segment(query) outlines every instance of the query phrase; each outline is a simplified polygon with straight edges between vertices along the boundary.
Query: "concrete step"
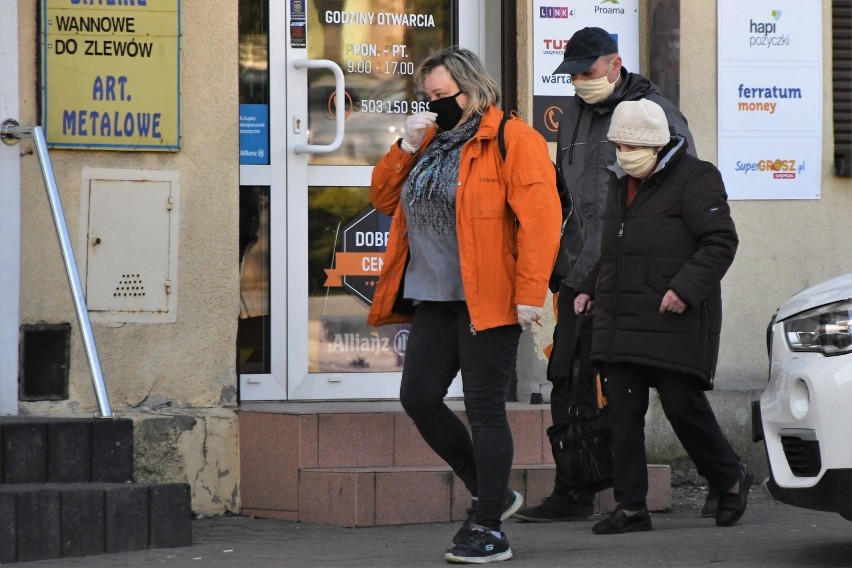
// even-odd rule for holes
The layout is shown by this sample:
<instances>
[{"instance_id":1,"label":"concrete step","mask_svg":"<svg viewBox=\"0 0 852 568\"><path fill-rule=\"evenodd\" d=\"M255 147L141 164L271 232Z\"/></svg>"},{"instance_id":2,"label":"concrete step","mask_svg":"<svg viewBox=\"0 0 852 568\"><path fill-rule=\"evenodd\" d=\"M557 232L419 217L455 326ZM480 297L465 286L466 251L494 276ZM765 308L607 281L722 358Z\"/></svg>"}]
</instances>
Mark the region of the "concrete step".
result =
<instances>
[{"instance_id":1,"label":"concrete step","mask_svg":"<svg viewBox=\"0 0 852 568\"><path fill-rule=\"evenodd\" d=\"M121 483L133 480L133 423L130 419L56 418L25 416L0 416L0 484L11 483L62 483L95 482Z\"/></svg>"},{"instance_id":2,"label":"concrete step","mask_svg":"<svg viewBox=\"0 0 852 568\"><path fill-rule=\"evenodd\" d=\"M66 557L125 552L150 548L166 548L191 546L191 521L190 488L187 484L80 483L40 483L36 484L0 484L0 564Z\"/></svg>"},{"instance_id":3,"label":"concrete step","mask_svg":"<svg viewBox=\"0 0 852 568\"><path fill-rule=\"evenodd\" d=\"M365 526L457 521L464 518L471 499L463 485L440 458L426 445L399 403L390 401L367 403L244 403L239 411L242 514L254 516L344 526ZM550 406L509 403L507 409L515 447L511 486L523 495L528 503L537 504L552 491L555 469L546 433L550 420ZM656 511L668 508L671 502L671 470L666 466L649 466L649 507ZM614 509L611 490L598 495L597 507L602 513ZM448 404L465 421L463 405L459 400Z\"/></svg>"},{"instance_id":4,"label":"concrete step","mask_svg":"<svg viewBox=\"0 0 852 568\"><path fill-rule=\"evenodd\" d=\"M151 548L169 548L191 545L191 497L189 484L134 484L133 423L130 419L69 418L16 416L0 418L0 564L13 562L129 551Z\"/></svg>"},{"instance_id":5,"label":"concrete step","mask_svg":"<svg viewBox=\"0 0 852 568\"><path fill-rule=\"evenodd\" d=\"M466 518L466 510L470 505L470 494L449 468L395 468L307 469L300 472L298 521L354 527L461 521ZM535 505L552 492L555 469L549 465L514 466L510 476L510 487L523 495L526 504ZM649 466L649 485L648 506L652 512L671 508L671 474L668 466ZM611 489L598 493L595 502L595 511L603 513L614 511L615 505ZM269 516L269 511L244 509L242 513L260 517Z\"/></svg>"}]
</instances>

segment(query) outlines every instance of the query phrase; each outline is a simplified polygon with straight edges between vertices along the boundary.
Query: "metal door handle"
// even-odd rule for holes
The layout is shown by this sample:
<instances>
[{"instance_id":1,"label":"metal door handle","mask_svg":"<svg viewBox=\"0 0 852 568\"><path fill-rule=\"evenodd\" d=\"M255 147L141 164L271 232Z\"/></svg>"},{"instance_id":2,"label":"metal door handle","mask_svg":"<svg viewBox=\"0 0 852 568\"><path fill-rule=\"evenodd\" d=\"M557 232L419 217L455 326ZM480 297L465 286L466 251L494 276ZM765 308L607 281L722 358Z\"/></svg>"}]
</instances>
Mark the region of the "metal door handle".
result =
<instances>
[{"instance_id":1,"label":"metal door handle","mask_svg":"<svg viewBox=\"0 0 852 568\"><path fill-rule=\"evenodd\" d=\"M343 73L340 67L334 62L330 60L320 59L315 60L295 60L293 64L296 69L317 69L319 68L331 70L335 77L336 115L336 133L335 137L331 143L326 145L306 144L299 144L294 147L294 151L298 154L306 153L317 154L331 153L339 148L343 142L345 114L344 81Z\"/></svg>"}]
</instances>

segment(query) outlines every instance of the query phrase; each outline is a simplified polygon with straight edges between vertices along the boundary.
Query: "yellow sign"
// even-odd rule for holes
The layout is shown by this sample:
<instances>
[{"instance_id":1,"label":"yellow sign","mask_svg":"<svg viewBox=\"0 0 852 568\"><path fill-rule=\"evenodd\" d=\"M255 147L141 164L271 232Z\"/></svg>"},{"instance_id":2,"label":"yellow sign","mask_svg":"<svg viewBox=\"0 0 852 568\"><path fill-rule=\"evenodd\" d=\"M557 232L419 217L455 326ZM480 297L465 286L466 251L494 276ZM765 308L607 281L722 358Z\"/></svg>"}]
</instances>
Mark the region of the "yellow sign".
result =
<instances>
[{"instance_id":1,"label":"yellow sign","mask_svg":"<svg viewBox=\"0 0 852 568\"><path fill-rule=\"evenodd\" d=\"M43 83L42 112L46 141L52 147L116 150L149 150L177 151L180 146L180 0L47 0L43 3L42 26L42 79Z\"/></svg>"}]
</instances>

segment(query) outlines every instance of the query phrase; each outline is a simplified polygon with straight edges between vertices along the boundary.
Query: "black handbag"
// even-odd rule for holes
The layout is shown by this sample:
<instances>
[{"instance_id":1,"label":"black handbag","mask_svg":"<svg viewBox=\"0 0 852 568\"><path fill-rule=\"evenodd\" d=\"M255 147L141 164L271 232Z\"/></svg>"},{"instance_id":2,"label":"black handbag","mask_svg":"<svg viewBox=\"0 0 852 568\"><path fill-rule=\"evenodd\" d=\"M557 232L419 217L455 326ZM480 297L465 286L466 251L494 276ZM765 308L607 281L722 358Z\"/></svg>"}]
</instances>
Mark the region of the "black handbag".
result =
<instances>
[{"instance_id":1,"label":"black handbag","mask_svg":"<svg viewBox=\"0 0 852 568\"><path fill-rule=\"evenodd\" d=\"M557 473L564 485L579 494L597 492L612 486L613 474L613 458L612 435L607 409L598 404L582 404L578 402L569 402L567 415L558 422L548 428L547 433L557 466ZM588 335L581 337L584 326L590 326L592 321L583 314L579 314L574 339L573 338L570 385L579 380L590 380L599 381L599 376L590 367L590 339ZM576 388L568 388L569 392L577 392ZM595 385L598 392L600 385Z\"/></svg>"}]
</instances>

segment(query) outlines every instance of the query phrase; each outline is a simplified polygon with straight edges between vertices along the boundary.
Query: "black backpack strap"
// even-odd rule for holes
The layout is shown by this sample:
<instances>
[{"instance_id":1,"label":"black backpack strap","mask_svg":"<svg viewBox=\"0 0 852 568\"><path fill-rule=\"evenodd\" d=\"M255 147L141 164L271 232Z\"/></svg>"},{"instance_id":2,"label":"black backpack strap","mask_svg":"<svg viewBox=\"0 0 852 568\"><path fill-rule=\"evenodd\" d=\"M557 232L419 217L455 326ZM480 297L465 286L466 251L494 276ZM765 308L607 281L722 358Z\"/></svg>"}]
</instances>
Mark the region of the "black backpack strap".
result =
<instances>
[{"instance_id":1,"label":"black backpack strap","mask_svg":"<svg viewBox=\"0 0 852 568\"><path fill-rule=\"evenodd\" d=\"M505 139L505 134L504 132L506 123L511 117L511 113L505 112L498 128L497 138L498 140L498 146L502 157L505 162L507 152L506 148Z\"/></svg>"}]
</instances>

